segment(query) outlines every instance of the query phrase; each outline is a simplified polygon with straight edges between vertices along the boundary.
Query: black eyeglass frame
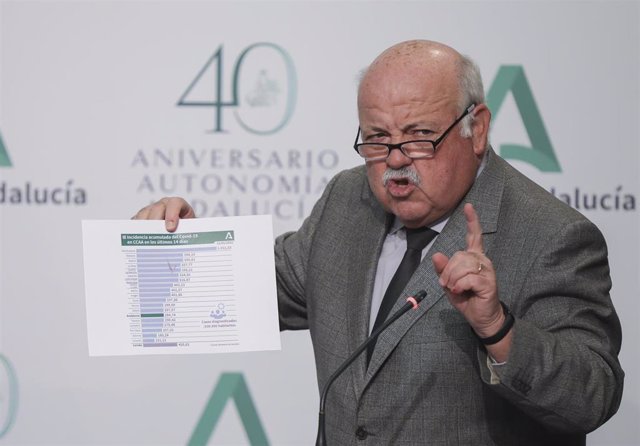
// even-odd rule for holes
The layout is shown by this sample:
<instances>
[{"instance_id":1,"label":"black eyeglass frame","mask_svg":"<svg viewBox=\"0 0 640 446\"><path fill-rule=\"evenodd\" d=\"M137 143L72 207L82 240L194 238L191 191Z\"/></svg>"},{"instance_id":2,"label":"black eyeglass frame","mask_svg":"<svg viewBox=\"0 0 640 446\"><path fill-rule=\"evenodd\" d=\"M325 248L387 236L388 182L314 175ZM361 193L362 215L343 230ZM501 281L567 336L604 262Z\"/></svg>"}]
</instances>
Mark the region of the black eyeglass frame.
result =
<instances>
[{"instance_id":1,"label":"black eyeglass frame","mask_svg":"<svg viewBox=\"0 0 640 446\"><path fill-rule=\"evenodd\" d=\"M441 136L434 141L432 140L410 140L395 144L385 143L357 143L361 133L361 128L359 127L353 147L359 155L367 161L377 161L386 160L393 149L398 149L406 156L412 159L430 158L434 156L438 146L448 134L458 123L475 109L476 104L472 102L465 110L442 134ZM359 148L363 146L383 146L387 148L386 156L382 157L370 158L369 159L360 153ZM426 153L417 155L408 153L403 149L403 146L411 143L430 143L432 146L432 150L425 150Z\"/></svg>"}]
</instances>

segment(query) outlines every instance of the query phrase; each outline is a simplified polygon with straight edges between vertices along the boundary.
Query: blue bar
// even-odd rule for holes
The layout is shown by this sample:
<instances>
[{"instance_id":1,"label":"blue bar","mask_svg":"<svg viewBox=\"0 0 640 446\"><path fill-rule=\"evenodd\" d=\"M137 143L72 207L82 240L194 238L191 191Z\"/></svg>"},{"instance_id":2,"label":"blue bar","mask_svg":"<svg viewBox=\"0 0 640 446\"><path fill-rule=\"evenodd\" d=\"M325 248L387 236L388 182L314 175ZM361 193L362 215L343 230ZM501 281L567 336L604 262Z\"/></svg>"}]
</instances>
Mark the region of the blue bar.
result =
<instances>
[{"instance_id":1,"label":"blue bar","mask_svg":"<svg viewBox=\"0 0 640 446\"><path fill-rule=\"evenodd\" d=\"M146 265L143 267L137 267L137 273L144 272L156 272L169 269L165 266L161 265L151 266ZM181 269L181 265L177 265L174 269L174 272L179 272Z\"/></svg>"},{"instance_id":2,"label":"blue bar","mask_svg":"<svg viewBox=\"0 0 640 446\"><path fill-rule=\"evenodd\" d=\"M136 254L143 252L147 253L148 252L156 252L160 253L173 252L181 252L204 251L218 251L217 247L184 247L182 248L169 248L163 249L143 248L139 248L136 250Z\"/></svg>"},{"instance_id":3,"label":"blue bar","mask_svg":"<svg viewBox=\"0 0 640 446\"><path fill-rule=\"evenodd\" d=\"M157 252L143 251L140 250L136 252L136 256L137 258L142 257L156 257L173 256L177 256L182 257L184 254L184 252L176 251L172 250L168 250L160 252Z\"/></svg>"},{"instance_id":4,"label":"blue bar","mask_svg":"<svg viewBox=\"0 0 640 446\"><path fill-rule=\"evenodd\" d=\"M142 314L157 313L163 313L164 307L160 304L154 304L156 305L142 306L141 306L140 310Z\"/></svg>"},{"instance_id":5,"label":"blue bar","mask_svg":"<svg viewBox=\"0 0 640 446\"><path fill-rule=\"evenodd\" d=\"M183 259L184 255L183 253L179 253L153 254L140 254L140 253L136 255L136 261L139 262L142 260L159 261L166 260L170 260L179 261Z\"/></svg>"},{"instance_id":6,"label":"blue bar","mask_svg":"<svg viewBox=\"0 0 640 446\"><path fill-rule=\"evenodd\" d=\"M148 278L145 276L143 276L138 279L139 284L172 284L177 282L179 278L164 277L152 278Z\"/></svg>"},{"instance_id":7,"label":"blue bar","mask_svg":"<svg viewBox=\"0 0 640 446\"><path fill-rule=\"evenodd\" d=\"M141 325L141 327L154 326L161 326L165 324L164 318L143 318Z\"/></svg>"},{"instance_id":8,"label":"blue bar","mask_svg":"<svg viewBox=\"0 0 640 446\"><path fill-rule=\"evenodd\" d=\"M179 277L179 273L175 272L175 269L173 273L169 274L168 273L156 270L152 270L154 271L144 271L144 274L140 274L140 271L137 275L137 277L139 277L144 276L145 278L150 277L165 277L169 276L174 277Z\"/></svg>"}]
</instances>

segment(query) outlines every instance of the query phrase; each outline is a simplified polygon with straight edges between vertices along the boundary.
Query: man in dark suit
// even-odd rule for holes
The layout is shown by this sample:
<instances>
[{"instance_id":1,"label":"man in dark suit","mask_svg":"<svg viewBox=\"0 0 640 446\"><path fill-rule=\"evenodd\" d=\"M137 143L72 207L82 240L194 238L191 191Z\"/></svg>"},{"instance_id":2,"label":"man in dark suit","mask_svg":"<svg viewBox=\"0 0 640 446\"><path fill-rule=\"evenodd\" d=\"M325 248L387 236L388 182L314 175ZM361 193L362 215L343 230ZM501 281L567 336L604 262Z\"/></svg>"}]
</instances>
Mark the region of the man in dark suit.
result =
<instances>
[{"instance_id":1,"label":"man in dark suit","mask_svg":"<svg viewBox=\"0 0 640 446\"><path fill-rule=\"evenodd\" d=\"M400 298L425 288L427 296L418 310L404 315L379 337L373 350L363 356L335 383L327 402L327 435L329 444L530 445L584 445L586 433L603 424L619 407L624 375L617 359L622 332L609 296L610 282L605 241L595 225L513 169L490 149L488 137L490 119L477 66L448 46L428 41L401 42L382 53L365 72L359 88L358 101L360 128L355 147L366 165L343 172L333 179L300 230L278 237L275 248L281 328L310 330L321 389L329 376L384 318L405 302ZM193 217L193 210L184 200L172 198L142 209L135 218L165 218L168 230L175 230L178 218ZM396 280L416 233L429 226L437 237L419 248L425 258L405 282Z\"/></svg>"}]
</instances>

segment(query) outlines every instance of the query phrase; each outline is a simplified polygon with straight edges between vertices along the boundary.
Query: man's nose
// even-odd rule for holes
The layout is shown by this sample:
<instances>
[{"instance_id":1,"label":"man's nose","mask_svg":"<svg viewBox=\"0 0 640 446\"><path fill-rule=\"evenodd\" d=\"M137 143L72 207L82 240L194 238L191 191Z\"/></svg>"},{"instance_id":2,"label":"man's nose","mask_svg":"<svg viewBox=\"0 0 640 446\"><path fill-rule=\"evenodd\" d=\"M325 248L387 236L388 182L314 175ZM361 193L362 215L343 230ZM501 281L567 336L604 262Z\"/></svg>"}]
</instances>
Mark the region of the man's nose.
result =
<instances>
[{"instance_id":1,"label":"man's nose","mask_svg":"<svg viewBox=\"0 0 640 446\"><path fill-rule=\"evenodd\" d=\"M390 148L390 152L386 160L386 162L389 167L397 169L405 166L411 164L413 160L406 155L401 151L399 147L395 147L391 149Z\"/></svg>"}]
</instances>

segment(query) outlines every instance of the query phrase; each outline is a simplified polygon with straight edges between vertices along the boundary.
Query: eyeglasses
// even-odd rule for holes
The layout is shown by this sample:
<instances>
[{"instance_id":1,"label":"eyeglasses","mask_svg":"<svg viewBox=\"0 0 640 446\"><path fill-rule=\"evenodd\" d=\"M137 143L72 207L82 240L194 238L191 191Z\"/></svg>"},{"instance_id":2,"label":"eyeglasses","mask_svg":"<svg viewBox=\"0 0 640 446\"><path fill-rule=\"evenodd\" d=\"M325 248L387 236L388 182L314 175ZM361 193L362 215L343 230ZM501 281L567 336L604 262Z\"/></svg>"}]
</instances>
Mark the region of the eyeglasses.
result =
<instances>
[{"instance_id":1,"label":"eyeglasses","mask_svg":"<svg viewBox=\"0 0 640 446\"><path fill-rule=\"evenodd\" d=\"M389 155L393 149L398 149L406 156L412 159L432 158L435 154L437 146L442 142L447 135L461 120L475 109L476 104L471 104L466 109L442 134L439 138L434 141L430 140L413 140L402 142L397 144L377 143L358 143L361 131L360 126L353 146L357 153L367 161L372 161L385 160Z\"/></svg>"}]
</instances>

